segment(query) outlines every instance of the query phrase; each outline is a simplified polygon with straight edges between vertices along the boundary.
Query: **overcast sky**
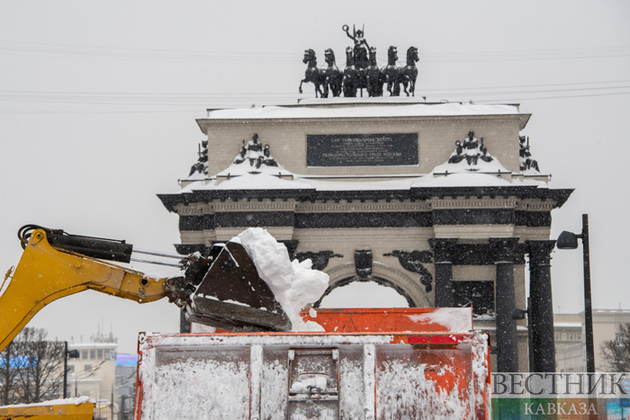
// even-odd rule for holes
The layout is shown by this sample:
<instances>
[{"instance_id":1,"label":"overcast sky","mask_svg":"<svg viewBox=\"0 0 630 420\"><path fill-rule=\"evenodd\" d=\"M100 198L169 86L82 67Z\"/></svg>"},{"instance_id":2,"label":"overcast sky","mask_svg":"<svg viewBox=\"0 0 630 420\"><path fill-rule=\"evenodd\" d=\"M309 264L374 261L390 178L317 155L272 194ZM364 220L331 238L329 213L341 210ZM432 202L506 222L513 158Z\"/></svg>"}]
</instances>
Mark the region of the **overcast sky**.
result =
<instances>
[{"instance_id":1,"label":"overcast sky","mask_svg":"<svg viewBox=\"0 0 630 420\"><path fill-rule=\"evenodd\" d=\"M566 206L553 212L554 238L563 230L581 231L581 213L590 214L594 308L630 309L628 259L628 137L630 129L630 3L625 1L480 1L425 2L421 1L304 2L286 1L244 2L193 1L179 2L149 1L21 1L0 3L0 195L3 209L0 221L0 269L3 273L20 259L21 249L15 233L23 224L34 223L74 233L124 239L138 247L171 252L178 241L177 216L167 212L155 194L178 191L177 180L186 176L196 158L197 144L204 138L194 119L204 117L208 108L294 103L305 66L301 61L305 48L315 49L322 65L324 49L333 48L339 57L351 42L342 31L342 24L365 26L365 39L378 49L379 63L385 63L387 46L396 45L401 52L413 45L419 48L420 61L416 93L430 100L471 101L478 103L520 103L522 112L534 114L522 134L530 137L531 150L544 172L553 174L551 188L576 188ZM49 328L52 338L85 342L99 330L119 336L122 352L134 352L137 331L178 331L177 308L164 302L143 306L90 292L57 301L39 313L30 325ZM580 312L583 308L581 250L553 253L554 309L558 312ZM313 85L306 85L304 97L313 97ZM156 266L153 273L171 274Z\"/></svg>"}]
</instances>

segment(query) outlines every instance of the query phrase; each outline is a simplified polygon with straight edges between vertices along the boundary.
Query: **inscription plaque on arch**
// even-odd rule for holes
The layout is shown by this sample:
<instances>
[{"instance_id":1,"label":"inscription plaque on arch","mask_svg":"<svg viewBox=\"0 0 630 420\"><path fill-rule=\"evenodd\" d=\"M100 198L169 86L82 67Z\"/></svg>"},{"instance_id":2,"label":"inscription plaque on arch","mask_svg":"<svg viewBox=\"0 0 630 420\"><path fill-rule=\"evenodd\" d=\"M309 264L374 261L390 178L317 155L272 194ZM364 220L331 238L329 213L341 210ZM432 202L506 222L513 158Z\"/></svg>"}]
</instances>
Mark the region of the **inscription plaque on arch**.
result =
<instances>
[{"instance_id":1,"label":"inscription plaque on arch","mask_svg":"<svg viewBox=\"0 0 630 420\"><path fill-rule=\"evenodd\" d=\"M418 133L398 133L382 134L342 134L320 135L307 135L307 167L366 166L405 166L418 164Z\"/></svg>"}]
</instances>

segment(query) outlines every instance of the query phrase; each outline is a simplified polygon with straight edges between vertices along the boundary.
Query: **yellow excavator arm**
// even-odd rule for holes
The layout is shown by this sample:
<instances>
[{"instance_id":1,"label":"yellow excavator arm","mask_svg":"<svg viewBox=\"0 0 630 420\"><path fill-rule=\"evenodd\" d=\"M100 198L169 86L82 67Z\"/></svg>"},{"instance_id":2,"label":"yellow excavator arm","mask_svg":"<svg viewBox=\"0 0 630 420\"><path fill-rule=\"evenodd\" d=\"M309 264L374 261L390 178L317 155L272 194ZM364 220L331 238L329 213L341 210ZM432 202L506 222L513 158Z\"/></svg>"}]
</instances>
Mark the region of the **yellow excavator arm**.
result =
<instances>
[{"instance_id":1,"label":"yellow excavator arm","mask_svg":"<svg viewBox=\"0 0 630 420\"><path fill-rule=\"evenodd\" d=\"M47 239L46 230L37 229L32 233L17 267L8 270L3 284L6 288L0 298L0 351L5 348L38 311L48 304L63 297L90 289L143 303L150 302L163 298L172 292L165 286L169 279L164 277L158 279L147 277L139 272L77 254L63 252L52 247Z\"/></svg>"},{"instance_id":2,"label":"yellow excavator arm","mask_svg":"<svg viewBox=\"0 0 630 420\"><path fill-rule=\"evenodd\" d=\"M1 352L42 308L55 300L89 289L142 303L152 302L167 297L169 301L184 309L187 318L192 321L234 331L286 331L291 329L291 323L269 288L260 278L252 261L242 245L230 242L213 246L207 257L198 253L182 257L179 265L185 270L184 276L157 278L103 260L127 262L131 260L132 246L124 242L68 234L60 230L53 230L27 224L18 235L23 242L24 252L16 268L9 269L0 288L3 292L0 296L0 350Z\"/></svg>"}]
</instances>

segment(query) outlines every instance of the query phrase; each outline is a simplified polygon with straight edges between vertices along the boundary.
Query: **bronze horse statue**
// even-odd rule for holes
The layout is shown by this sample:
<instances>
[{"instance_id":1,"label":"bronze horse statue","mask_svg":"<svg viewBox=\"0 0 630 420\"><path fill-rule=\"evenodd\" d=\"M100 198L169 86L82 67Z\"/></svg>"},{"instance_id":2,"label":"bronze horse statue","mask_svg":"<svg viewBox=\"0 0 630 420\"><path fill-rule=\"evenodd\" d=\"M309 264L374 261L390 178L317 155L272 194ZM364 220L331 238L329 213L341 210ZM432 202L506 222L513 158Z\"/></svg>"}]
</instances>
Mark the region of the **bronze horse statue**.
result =
<instances>
[{"instance_id":1,"label":"bronze horse statue","mask_svg":"<svg viewBox=\"0 0 630 420\"><path fill-rule=\"evenodd\" d=\"M418 73L417 67L415 63L419 61L418 53L418 49L412 46L407 51L406 67L397 67L396 62L398 59L397 48L390 45L388 52L388 65L382 71L387 85L387 89L391 96L400 96L400 85L403 85L403 90L407 96L415 96L415 86Z\"/></svg>"},{"instance_id":2,"label":"bronze horse statue","mask_svg":"<svg viewBox=\"0 0 630 420\"><path fill-rule=\"evenodd\" d=\"M353 50L351 47L347 47L346 52L346 65L344 69L343 76L343 89L344 97L356 97L358 77L358 74L354 62Z\"/></svg>"},{"instance_id":3,"label":"bronze horse statue","mask_svg":"<svg viewBox=\"0 0 630 420\"><path fill-rule=\"evenodd\" d=\"M369 64L366 70L366 80L368 95L371 97L378 97L383 96L383 92L384 76L381 72L377 65L376 58L376 48L371 46L369 53Z\"/></svg>"},{"instance_id":4,"label":"bronze horse statue","mask_svg":"<svg viewBox=\"0 0 630 420\"><path fill-rule=\"evenodd\" d=\"M401 77L399 67L395 66L398 59L397 47L391 45L388 50L388 62L387 66L382 69L382 73L387 84L387 90L390 94L390 96L400 96L400 89Z\"/></svg>"},{"instance_id":5,"label":"bronze horse statue","mask_svg":"<svg viewBox=\"0 0 630 420\"><path fill-rule=\"evenodd\" d=\"M407 50L406 65L407 66L400 68L401 74L400 80L402 81L404 92L409 96L415 96L415 86L418 73L417 67L415 63L419 61L418 53L418 49L412 46Z\"/></svg>"},{"instance_id":6,"label":"bronze horse statue","mask_svg":"<svg viewBox=\"0 0 630 420\"><path fill-rule=\"evenodd\" d=\"M300 82L299 91L300 94L303 93L302 84L312 82L315 86L315 91L316 97L323 95L321 88L325 83L326 79L324 72L317 67L317 59L314 50L308 48L304 54L303 63L307 64L307 68L305 72L305 78Z\"/></svg>"},{"instance_id":7,"label":"bronze horse statue","mask_svg":"<svg viewBox=\"0 0 630 420\"><path fill-rule=\"evenodd\" d=\"M332 97L337 97L341 95L343 84L343 73L339 69L336 64L334 51L331 49L325 49L325 60L328 65L328 67L323 70L324 76L325 74L324 91L323 96L324 98L328 97L329 88L332 93Z\"/></svg>"}]
</instances>

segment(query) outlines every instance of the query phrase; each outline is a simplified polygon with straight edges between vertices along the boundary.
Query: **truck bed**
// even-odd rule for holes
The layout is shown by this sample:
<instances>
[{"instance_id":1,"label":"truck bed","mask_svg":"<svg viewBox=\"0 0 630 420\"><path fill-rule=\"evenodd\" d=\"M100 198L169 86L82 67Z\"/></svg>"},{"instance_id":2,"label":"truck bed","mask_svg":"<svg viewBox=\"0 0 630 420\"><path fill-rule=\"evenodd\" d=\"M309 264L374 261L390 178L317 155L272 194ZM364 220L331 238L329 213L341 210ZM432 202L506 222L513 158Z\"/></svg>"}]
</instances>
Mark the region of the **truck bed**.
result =
<instances>
[{"instance_id":1,"label":"truck bed","mask_svg":"<svg viewBox=\"0 0 630 420\"><path fill-rule=\"evenodd\" d=\"M145 334L140 337L139 379L136 403L136 419L344 419L487 418L489 397L488 343L485 335L472 331L451 331L453 326L464 327L468 324L457 321L471 316L469 311L432 315L436 310L400 309L380 310L319 310L316 319L329 331L316 333Z\"/></svg>"}]
</instances>

